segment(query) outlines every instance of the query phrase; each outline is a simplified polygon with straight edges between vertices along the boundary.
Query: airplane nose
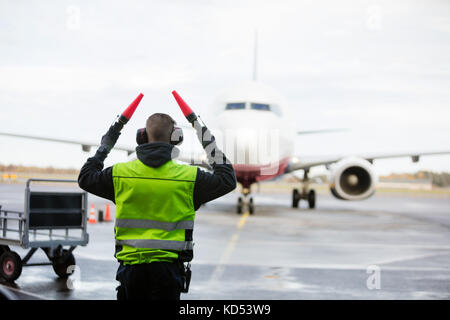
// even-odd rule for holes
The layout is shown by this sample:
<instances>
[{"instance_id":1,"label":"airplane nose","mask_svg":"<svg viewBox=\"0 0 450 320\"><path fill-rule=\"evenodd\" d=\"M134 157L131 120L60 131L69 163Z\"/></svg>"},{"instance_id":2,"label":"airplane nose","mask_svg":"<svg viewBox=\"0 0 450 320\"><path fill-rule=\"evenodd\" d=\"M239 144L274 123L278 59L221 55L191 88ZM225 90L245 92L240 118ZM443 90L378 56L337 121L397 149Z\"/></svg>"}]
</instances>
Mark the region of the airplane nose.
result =
<instances>
[{"instance_id":1,"label":"airplane nose","mask_svg":"<svg viewBox=\"0 0 450 320\"><path fill-rule=\"evenodd\" d=\"M223 114L220 118L221 127L220 129L223 140L222 148L227 156L233 164L250 165L258 165L267 164L271 162L279 160L280 134L273 118L269 115L250 112L241 112L237 113Z\"/></svg>"},{"instance_id":2,"label":"airplane nose","mask_svg":"<svg viewBox=\"0 0 450 320\"><path fill-rule=\"evenodd\" d=\"M276 135L273 138L270 131L262 130L244 129L246 130L237 130L228 132L225 136L226 152L227 156L234 164L251 165L256 165L267 164L274 160L278 160L278 143Z\"/></svg>"},{"instance_id":3,"label":"airplane nose","mask_svg":"<svg viewBox=\"0 0 450 320\"><path fill-rule=\"evenodd\" d=\"M246 165L255 164L258 162L257 157L258 152L257 147L258 141L257 143L257 138L255 133L249 130L246 132L237 132L235 136L236 156L236 164L242 164Z\"/></svg>"},{"instance_id":4,"label":"airplane nose","mask_svg":"<svg viewBox=\"0 0 450 320\"><path fill-rule=\"evenodd\" d=\"M228 129L220 134L215 133L216 139L218 142L219 146L227 156L228 159L234 164L240 164L244 165L255 164L258 162L258 138L256 133L254 130L246 129Z\"/></svg>"}]
</instances>

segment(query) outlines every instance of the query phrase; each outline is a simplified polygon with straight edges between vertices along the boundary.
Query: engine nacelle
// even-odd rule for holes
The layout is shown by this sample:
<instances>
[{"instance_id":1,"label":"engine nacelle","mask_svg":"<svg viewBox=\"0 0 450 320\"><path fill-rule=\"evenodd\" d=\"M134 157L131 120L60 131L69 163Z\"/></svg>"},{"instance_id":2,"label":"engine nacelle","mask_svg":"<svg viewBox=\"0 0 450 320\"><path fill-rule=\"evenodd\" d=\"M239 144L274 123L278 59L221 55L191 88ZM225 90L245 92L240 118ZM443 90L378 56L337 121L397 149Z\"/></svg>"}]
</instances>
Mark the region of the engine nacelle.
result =
<instances>
[{"instance_id":1,"label":"engine nacelle","mask_svg":"<svg viewBox=\"0 0 450 320\"><path fill-rule=\"evenodd\" d=\"M377 181L377 177L373 170L371 163L364 159L356 157L349 157L341 160L331 166L330 167L330 189L332 194L337 198L343 200L360 200L368 198L374 194Z\"/></svg>"}]
</instances>

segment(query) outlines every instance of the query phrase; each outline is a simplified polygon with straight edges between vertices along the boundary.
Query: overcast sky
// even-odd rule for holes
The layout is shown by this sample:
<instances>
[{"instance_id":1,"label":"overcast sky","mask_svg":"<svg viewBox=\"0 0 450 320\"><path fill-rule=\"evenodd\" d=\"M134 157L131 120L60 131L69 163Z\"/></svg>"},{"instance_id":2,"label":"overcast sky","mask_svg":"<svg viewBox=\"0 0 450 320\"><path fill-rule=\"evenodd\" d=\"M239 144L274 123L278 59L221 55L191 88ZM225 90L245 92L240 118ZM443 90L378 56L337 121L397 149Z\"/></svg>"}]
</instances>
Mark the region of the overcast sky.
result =
<instances>
[{"instance_id":1,"label":"overcast sky","mask_svg":"<svg viewBox=\"0 0 450 320\"><path fill-rule=\"evenodd\" d=\"M168 112L180 123L185 123L170 93L175 88L201 113L207 114L209 106L225 88L252 78L254 29L258 29L258 80L277 89L288 101L296 116L297 129L349 128L348 132L323 135L297 137L295 154L301 156L346 154L374 152L394 152L450 150L450 1L421 1L183 1L0 1L0 7L0 131L91 141L99 140L113 120L141 91L145 96L140 107L120 138L119 144L134 145L135 130L143 125L148 115L154 112ZM88 155L75 146L0 137L0 163L80 168ZM450 171L450 156L422 158L420 164L412 164L410 159L386 160L376 162L375 168L380 174L420 170ZM106 164L127 160L124 153L113 151Z\"/></svg>"}]
</instances>

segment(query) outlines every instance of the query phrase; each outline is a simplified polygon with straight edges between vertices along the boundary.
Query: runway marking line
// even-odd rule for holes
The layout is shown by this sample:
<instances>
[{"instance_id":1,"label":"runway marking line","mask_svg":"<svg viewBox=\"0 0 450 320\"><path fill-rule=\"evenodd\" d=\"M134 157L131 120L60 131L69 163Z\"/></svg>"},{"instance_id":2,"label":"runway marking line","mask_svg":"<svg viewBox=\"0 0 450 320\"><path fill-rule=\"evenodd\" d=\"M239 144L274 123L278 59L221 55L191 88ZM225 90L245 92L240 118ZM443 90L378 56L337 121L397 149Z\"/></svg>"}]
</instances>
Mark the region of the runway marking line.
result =
<instances>
[{"instance_id":1,"label":"runway marking line","mask_svg":"<svg viewBox=\"0 0 450 320\"><path fill-rule=\"evenodd\" d=\"M228 243L227 247L226 248L219 261L219 265L221 265L227 263L230 256L236 245L239 238L239 234L241 229L242 229L245 224L246 220L249 216L249 212L247 210L240 219L237 225L237 229L238 229L233 235Z\"/></svg>"},{"instance_id":2,"label":"runway marking line","mask_svg":"<svg viewBox=\"0 0 450 320\"><path fill-rule=\"evenodd\" d=\"M229 257L234 249L234 248L236 245L239 238L239 234L235 233L232 237L227 246L219 262L219 264L223 264L227 262L229 258Z\"/></svg>"},{"instance_id":3,"label":"runway marking line","mask_svg":"<svg viewBox=\"0 0 450 320\"><path fill-rule=\"evenodd\" d=\"M242 228L245 224L246 220L250 214L249 211L246 211L240 219L237 226L238 230L241 230Z\"/></svg>"},{"instance_id":4,"label":"runway marking line","mask_svg":"<svg viewBox=\"0 0 450 320\"><path fill-rule=\"evenodd\" d=\"M432 257L437 256L448 255L450 252L446 251L444 252L436 252L427 254L423 254L410 256L401 257L392 259L388 259L374 263L372 264L378 265L389 264L394 263L420 259Z\"/></svg>"},{"instance_id":5,"label":"runway marking line","mask_svg":"<svg viewBox=\"0 0 450 320\"><path fill-rule=\"evenodd\" d=\"M224 271L225 265L228 261L234 249L237 244L239 238L239 234L241 230L244 226L249 215L250 215L249 211L246 211L239 220L237 226L237 231L233 235L227 245L216 267L213 272L209 281L209 286L210 288L216 285L218 281L222 275Z\"/></svg>"}]
</instances>

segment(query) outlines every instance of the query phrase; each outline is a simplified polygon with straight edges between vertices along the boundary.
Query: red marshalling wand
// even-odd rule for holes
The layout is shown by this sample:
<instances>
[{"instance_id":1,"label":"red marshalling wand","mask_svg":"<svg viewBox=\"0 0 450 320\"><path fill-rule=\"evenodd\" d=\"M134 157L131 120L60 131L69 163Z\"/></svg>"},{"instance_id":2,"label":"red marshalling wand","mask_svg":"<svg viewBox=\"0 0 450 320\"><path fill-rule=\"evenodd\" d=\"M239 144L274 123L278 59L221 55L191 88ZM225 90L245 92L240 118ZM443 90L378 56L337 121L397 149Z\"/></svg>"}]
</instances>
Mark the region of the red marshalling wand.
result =
<instances>
[{"instance_id":1,"label":"red marshalling wand","mask_svg":"<svg viewBox=\"0 0 450 320\"><path fill-rule=\"evenodd\" d=\"M180 108L187 120L192 124L193 124L193 122L197 120L197 116L192 110L186 102L182 99L178 93L174 90L172 93Z\"/></svg>"},{"instance_id":2,"label":"red marshalling wand","mask_svg":"<svg viewBox=\"0 0 450 320\"><path fill-rule=\"evenodd\" d=\"M130 120L136 109L143 97L143 93L140 93L136 99L129 105L121 115L117 117L115 121L112 125L110 129L115 130L113 131L119 132L123 129L124 125Z\"/></svg>"},{"instance_id":3,"label":"red marshalling wand","mask_svg":"<svg viewBox=\"0 0 450 320\"><path fill-rule=\"evenodd\" d=\"M120 121L124 124L125 124L130 120L136 109L143 97L143 95L141 92L136 99L131 103L121 115L119 118L119 122Z\"/></svg>"}]
</instances>

